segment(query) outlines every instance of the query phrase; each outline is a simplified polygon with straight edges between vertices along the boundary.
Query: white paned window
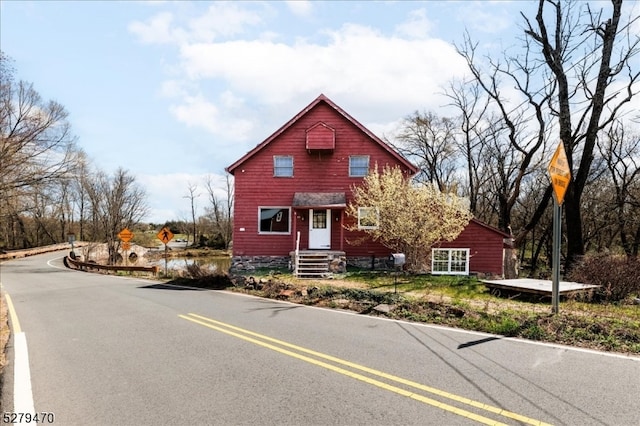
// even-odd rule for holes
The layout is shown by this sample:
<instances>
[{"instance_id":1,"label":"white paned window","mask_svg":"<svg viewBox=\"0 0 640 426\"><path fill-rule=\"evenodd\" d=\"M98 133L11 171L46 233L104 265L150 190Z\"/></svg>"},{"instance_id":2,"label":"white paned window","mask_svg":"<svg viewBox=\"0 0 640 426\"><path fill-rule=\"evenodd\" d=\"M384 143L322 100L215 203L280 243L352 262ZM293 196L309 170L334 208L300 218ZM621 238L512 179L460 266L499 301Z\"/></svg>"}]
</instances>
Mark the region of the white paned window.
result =
<instances>
[{"instance_id":1,"label":"white paned window","mask_svg":"<svg viewBox=\"0 0 640 426\"><path fill-rule=\"evenodd\" d=\"M377 229L379 225L379 212L377 208L373 207L358 207L358 229Z\"/></svg>"},{"instance_id":2,"label":"white paned window","mask_svg":"<svg viewBox=\"0 0 640 426\"><path fill-rule=\"evenodd\" d=\"M439 248L437 249L432 249L432 274L437 275L469 275L469 249L445 249Z\"/></svg>"},{"instance_id":3,"label":"white paned window","mask_svg":"<svg viewBox=\"0 0 640 426\"><path fill-rule=\"evenodd\" d=\"M293 156L274 156L274 177L293 177Z\"/></svg>"},{"instance_id":4,"label":"white paned window","mask_svg":"<svg viewBox=\"0 0 640 426\"><path fill-rule=\"evenodd\" d=\"M364 177L368 174L369 168L369 156L361 155L349 156L349 177Z\"/></svg>"}]
</instances>

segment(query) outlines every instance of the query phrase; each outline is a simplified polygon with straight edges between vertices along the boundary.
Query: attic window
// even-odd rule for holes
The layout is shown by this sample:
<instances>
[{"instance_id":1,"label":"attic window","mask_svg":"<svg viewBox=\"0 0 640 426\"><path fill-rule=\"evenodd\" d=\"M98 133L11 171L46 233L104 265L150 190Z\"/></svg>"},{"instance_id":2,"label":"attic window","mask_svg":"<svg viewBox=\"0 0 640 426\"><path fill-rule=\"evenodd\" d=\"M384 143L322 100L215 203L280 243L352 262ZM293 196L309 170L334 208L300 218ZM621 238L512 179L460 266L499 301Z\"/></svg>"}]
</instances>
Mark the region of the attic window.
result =
<instances>
[{"instance_id":1,"label":"attic window","mask_svg":"<svg viewBox=\"0 0 640 426\"><path fill-rule=\"evenodd\" d=\"M293 156L274 156L274 177L293 177Z\"/></svg>"},{"instance_id":2,"label":"attic window","mask_svg":"<svg viewBox=\"0 0 640 426\"><path fill-rule=\"evenodd\" d=\"M369 168L369 156L361 155L349 156L349 177L364 177L368 174Z\"/></svg>"},{"instance_id":3,"label":"attic window","mask_svg":"<svg viewBox=\"0 0 640 426\"><path fill-rule=\"evenodd\" d=\"M335 150L335 130L324 123L320 122L306 130L306 150Z\"/></svg>"}]
</instances>

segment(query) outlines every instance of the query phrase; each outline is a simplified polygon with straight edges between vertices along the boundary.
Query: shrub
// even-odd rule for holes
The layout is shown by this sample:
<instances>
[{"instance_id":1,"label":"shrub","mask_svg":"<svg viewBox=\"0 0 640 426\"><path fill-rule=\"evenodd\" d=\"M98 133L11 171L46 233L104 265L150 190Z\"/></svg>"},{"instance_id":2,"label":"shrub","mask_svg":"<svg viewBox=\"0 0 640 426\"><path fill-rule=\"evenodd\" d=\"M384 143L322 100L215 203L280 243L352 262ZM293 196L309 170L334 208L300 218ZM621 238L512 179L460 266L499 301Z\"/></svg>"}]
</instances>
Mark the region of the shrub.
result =
<instances>
[{"instance_id":1,"label":"shrub","mask_svg":"<svg viewBox=\"0 0 640 426\"><path fill-rule=\"evenodd\" d=\"M508 314L504 314L489 323L489 332L496 334L507 336L517 336L520 330L520 326L519 322Z\"/></svg>"},{"instance_id":2,"label":"shrub","mask_svg":"<svg viewBox=\"0 0 640 426\"><path fill-rule=\"evenodd\" d=\"M620 301L632 296L640 296L640 259L637 258L602 254L597 255L588 255L584 257L579 264L574 267L567 277L569 280L588 284L592 284L601 286L597 293L606 301Z\"/></svg>"}]
</instances>

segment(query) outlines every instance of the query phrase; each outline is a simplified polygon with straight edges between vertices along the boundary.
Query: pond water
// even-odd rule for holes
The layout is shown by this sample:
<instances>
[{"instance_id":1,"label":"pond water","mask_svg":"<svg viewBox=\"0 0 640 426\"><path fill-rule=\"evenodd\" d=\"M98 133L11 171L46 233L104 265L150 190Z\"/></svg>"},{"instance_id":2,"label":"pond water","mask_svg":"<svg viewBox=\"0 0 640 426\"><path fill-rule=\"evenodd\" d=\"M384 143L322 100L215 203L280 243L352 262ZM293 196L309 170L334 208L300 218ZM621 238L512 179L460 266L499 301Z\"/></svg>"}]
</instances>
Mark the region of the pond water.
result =
<instances>
[{"instance_id":1,"label":"pond water","mask_svg":"<svg viewBox=\"0 0 640 426\"><path fill-rule=\"evenodd\" d=\"M187 266L195 264L196 265L203 269L208 269L215 271L228 272L231 264L231 259L228 257L201 257L195 258L191 257L187 258L173 257L166 260L166 265L165 263L165 259L160 259L151 263L152 265L156 265L164 270L165 266L167 270L185 270Z\"/></svg>"}]
</instances>

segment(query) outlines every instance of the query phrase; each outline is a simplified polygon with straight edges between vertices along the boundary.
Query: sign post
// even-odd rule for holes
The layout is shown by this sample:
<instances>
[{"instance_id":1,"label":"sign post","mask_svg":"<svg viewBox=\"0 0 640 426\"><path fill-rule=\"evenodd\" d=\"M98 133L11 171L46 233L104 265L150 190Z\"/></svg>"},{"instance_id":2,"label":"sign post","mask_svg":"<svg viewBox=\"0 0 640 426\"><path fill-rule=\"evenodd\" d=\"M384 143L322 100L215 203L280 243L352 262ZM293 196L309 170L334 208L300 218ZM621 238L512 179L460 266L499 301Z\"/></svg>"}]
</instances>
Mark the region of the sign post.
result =
<instances>
[{"instance_id":1,"label":"sign post","mask_svg":"<svg viewBox=\"0 0 640 426\"><path fill-rule=\"evenodd\" d=\"M75 260L76 258L75 252L74 250L75 234L73 233L69 233L68 236L68 240L71 245L71 248L70 257Z\"/></svg>"},{"instance_id":2,"label":"sign post","mask_svg":"<svg viewBox=\"0 0 640 426\"><path fill-rule=\"evenodd\" d=\"M562 209L565 194L571 179L571 173L563 142L560 141L548 167L548 169L554 193L553 232L552 277L552 313L557 314L559 311L559 296L560 266Z\"/></svg>"},{"instance_id":3,"label":"sign post","mask_svg":"<svg viewBox=\"0 0 640 426\"><path fill-rule=\"evenodd\" d=\"M128 259L127 252L130 248L130 244L129 243L133 237L135 235L128 228L124 228L118 235L118 236L121 240L123 242L123 246L122 247L124 251L124 255L125 265L126 267Z\"/></svg>"},{"instance_id":4,"label":"sign post","mask_svg":"<svg viewBox=\"0 0 640 426\"><path fill-rule=\"evenodd\" d=\"M74 249L75 235L74 233L68 233L68 240L71 245L71 250L73 253Z\"/></svg>"},{"instance_id":5,"label":"sign post","mask_svg":"<svg viewBox=\"0 0 640 426\"><path fill-rule=\"evenodd\" d=\"M171 239L173 239L174 235L169 228L165 226L158 232L157 237L158 239L164 243L165 247L165 278L167 275L167 266L168 248L168 244Z\"/></svg>"}]
</instances>

